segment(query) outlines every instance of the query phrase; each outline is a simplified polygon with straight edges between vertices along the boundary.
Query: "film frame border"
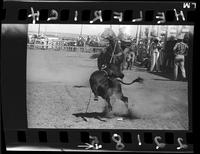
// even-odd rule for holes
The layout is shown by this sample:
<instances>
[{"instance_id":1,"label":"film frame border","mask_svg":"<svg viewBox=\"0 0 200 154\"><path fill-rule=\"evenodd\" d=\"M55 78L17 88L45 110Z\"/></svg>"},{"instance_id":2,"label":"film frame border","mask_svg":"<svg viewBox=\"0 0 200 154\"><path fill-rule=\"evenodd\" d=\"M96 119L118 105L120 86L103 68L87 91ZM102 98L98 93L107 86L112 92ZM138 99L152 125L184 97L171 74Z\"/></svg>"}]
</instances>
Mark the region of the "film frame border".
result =
<instances>
[{"instance_id":1,"label":"film frame border","mask_svg":"<svg viewBox=\"0 0 200 154\"><path fill-rule=\"evenodd\" d=\"M27 137L26 134L32 135L35 136L33 137L39 136L39 141L43 140L42 141L46 144L46 143L48 144L50 140L46 140L45 138L45 134L47 135L46 137L50 137L46 134L52 133L52 130L48 130L44 129L45 130L40 131L33 129L27 129L26 127L26 130L20 130L15 129L15 131L11 130L6 130L6 137L7 137L12 134L14 135L10 138L12 138L14 142L17 141L17 143L23 143L24 139ZM193 135L193 133L191 133L191 130L187 131L177 131L176 134L173 134L174 131L171 132L171 129L170 131L162 130L158 130L159 133L163 140L164 137L165 141L166 141L166 134L170 134L172 135L168 135L172 137L169 137L174 139L170 139L167 142L172 143L170 142L175 142L175 136L178 137L175 135L179 134L183 135L184 141L189 144L189 149L191 144L192 146L193 142L191 139ZM139 131L144 138L145 141L145 135L146 133L147 138L145 142L148 142L145 144L150 145L150 142L152 143L153 138L151 137L155 136L155 132L150 130L129 130L128 133L134 134ZM179 22L177 23L173 23L172 21L172 24L184 25L185 23ZM69 134L67 130L61 130L61 132L67 133ZM115 130L115 132L119 132L123 134L122 130ZM84 132L88 133L92 130L84 130ZM121 23L113 23L116 24L128 24L123 22ZM108 132L111 130L105 130L101 132ZM99 134L95 131L94 135L96 135L96 133L97 133L99 137ZM78 138L80 139L81 138L81 134ZM25 11L22 9L23 10L22 13L22 15ZM139 24L145 24L143 23L136 23ZM69 130L70 133L73 130ZM126 129L124 132L128 132L127 131ZM129 24L134 24L132 23L127 23ZM133 137L132 135L131 139L131 141ZM21 14L20 12L18 15L19 18L19 14ZM103 24L106 24L104 21ZM193 24L194 23L189 23L189 24ZM33 135L35 132L35 134L36 136ZM69 139L66 141L69 142ZM192 12L189 16L191 16ZM96 23L94 24L98 24L100 23ZM188 151L193 150L191 149ZM24 22L24 20L21 21ZM30 21L27 22L30 23ZM188 23L186 21L187 25ZM164 26L166 24L165 22ZM58 137L58 135L55 136ZM172 136L174 136L174 138L173 138ZM60 22L59 20L58 23ZM81 20L80 22L82 23ZM79 131L81 130L76 130ZM33 131L34 133L32 134ZM17 138L16 136L17 133ZM151 149L146 149L149 150ZM174 150L173 148L172 151ZM20 9L19 11L21 11ZM66 24L68 24L67 22ZM160 25L162 25L161 23ZM53 131L55 131L54 129ZM28 141L27 139L26 141ZM148 141L149 139L150 141ZM168 151L167 149L166 151ZM40 24L40 21L39 22ZM59 132L60 134L60 131Z\"/></svg>"},{"instance_id":2,"label":"film frame border","mask_svg":"<svg viewBox=\"0 0 200 154\"><path fill-rule=\"evenodd\" d=\"M2 12L2 22L9 23L21 23L25 24L32 23L48 24L46 23L77 24L126 24L130 24L132 25L137 24L141 24L149 25L147 24L170 25L172 24L177 25L184 25L187 23L188 25L193 24L195 19L194 17L197 4L196 2L175 2L171 3L166 1L160 3L156 3L156 1L142 1L144 2L134 1L133 2L127 1L123 2L119 1L107 2L103 1L100 3L97 1L90 2L90 1L77 2L73 1L67 2L54 2L50 3L40 2L12 2L7 1L9 2L5 2L5 6Z\"/></svg>"},{"instance_id":3,"label":"film frame border","mask_svg":"<svg viewBox=\"0 0 200 154\"><path fill-rule=\"evenodd\" d=\"M185 131L177 131L169 130L171 131L140 130L81 130L77 129L72 130L58 129L56 131L51 129L28 129L26 130L11 130L6 132L7 136L5 137L9 140L6 141L11 143L7 148L12 150L13 147L21 146L24 147L42 147L51 148L59 151L82 150L89 150L96 151L94 150L102 151L100 150L107 151L118 151L129 152L133 151L142 152L148 151L153 152L153 151L162 152L191 152L193 149L192 133ZM97 145L101 147L92 146L93 137L98 140ZM112 138L118 134L121 138L119 143Z\"/></svg>"}]
</instances>

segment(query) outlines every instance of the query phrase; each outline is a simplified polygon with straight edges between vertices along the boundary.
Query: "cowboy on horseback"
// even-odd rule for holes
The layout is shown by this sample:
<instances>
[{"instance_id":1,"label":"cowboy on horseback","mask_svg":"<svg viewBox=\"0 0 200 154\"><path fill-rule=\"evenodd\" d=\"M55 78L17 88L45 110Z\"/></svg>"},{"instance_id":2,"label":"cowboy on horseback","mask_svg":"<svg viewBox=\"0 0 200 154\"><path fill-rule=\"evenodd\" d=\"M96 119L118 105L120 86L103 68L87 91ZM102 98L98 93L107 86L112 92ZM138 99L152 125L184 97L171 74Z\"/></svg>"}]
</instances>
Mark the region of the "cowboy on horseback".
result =
<instances>
[{"instance_id":1,"label":"cowboy on horseback","mask_svg":"<svg viewBox=\"0 0 200 154\"><path fill-rule=\"evenodd\" d=\"M110 97L113 93L117 93L117 96L120 96L120 98L128 107L128 98L124 96L122 92L121 83L126 85L130 85L136 82L141 82L144 80L140 77L136 79L129 83L126 83L122 81L124 74L122 73L124 61L125 59L125 54L122 49L121 46L119 39L116 36L112 29L108 28L102 33L101 37L105 39L108 43L109 41L109 45L106 49L105 52L101 52L97 59L98 69L100 69L94 72L93 72L90 78L90 84L92 91L94 94L94 100L98 102L98 96L100 96L104 99L105 99L111 111L112 107L110 103Z\"/></svg>"},{"instance_id":2,"label":"cowboy on horseback","mask_svg":"<svg viewBox=\"0 0 200 154\"><path fill-rule=\"evenodd\" d=\"M108 42L109 42L109 46L106 49L106 51L101 53L98 58L98 67L100 71L103 65L103 67L109 65L111 63L112 63L119 67L121 71L122 69L123 71L122 65L124 60L124 56L123 51L121 47L120 41L118 39L112 29L108 28L102 33L101 37Z\"/></svg>"}]
</instances>

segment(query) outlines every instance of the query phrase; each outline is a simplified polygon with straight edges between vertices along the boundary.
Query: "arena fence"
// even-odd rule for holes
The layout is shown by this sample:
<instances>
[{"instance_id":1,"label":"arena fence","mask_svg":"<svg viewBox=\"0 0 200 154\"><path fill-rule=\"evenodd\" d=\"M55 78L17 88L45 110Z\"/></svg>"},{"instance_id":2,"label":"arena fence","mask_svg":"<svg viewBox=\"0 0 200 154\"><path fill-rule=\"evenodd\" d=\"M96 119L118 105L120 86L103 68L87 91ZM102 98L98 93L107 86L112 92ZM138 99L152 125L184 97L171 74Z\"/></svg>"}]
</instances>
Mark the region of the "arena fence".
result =
<instances>
[{"instance_id":1,"label":"arena fence","mask_svg":"<svg viewBox=\"0 0 200 154\"><path fill-rule=\"evenodd\" d=\"M86 47L78 46L54 46L50 45L36 44L27 44L27 48L30 49L37 49L48 50L50 49L58 51L63 50L61 51L74 52L90 52L88 53L94 52L92 53L96 52L101 51L105 49L105 47L98 47L84 46Z\"/></svg>"}]
</instances>

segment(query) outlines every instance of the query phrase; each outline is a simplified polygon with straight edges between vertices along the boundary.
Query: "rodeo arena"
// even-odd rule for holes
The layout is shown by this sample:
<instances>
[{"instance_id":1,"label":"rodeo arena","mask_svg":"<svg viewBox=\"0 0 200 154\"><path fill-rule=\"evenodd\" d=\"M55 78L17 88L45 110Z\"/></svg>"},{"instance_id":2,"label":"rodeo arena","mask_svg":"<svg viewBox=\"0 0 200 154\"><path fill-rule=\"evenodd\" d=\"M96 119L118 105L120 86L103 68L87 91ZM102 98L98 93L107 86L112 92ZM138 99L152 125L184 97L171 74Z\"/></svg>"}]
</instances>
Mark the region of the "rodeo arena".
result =
<instances>
[{"instance_id":1,"label":"rodeo arena","mask_svg":"<svg viewBox=\"0 0 200 154\"><path fill-rule=\"evenodd\" d=\"M54 25L60 32L48 30L48 24L35 24L34 27L28 29L27 52L27 105L28 127L34 128L101 129L153 129L186 130L189 128L188 111L188 54L192 53L193 35L193 26L173 25L111 25L81 25L77 31L70 30L70 25L65 26L69 28L69 32L64 32L64 28Z\"/></svg>"}]
</instances>

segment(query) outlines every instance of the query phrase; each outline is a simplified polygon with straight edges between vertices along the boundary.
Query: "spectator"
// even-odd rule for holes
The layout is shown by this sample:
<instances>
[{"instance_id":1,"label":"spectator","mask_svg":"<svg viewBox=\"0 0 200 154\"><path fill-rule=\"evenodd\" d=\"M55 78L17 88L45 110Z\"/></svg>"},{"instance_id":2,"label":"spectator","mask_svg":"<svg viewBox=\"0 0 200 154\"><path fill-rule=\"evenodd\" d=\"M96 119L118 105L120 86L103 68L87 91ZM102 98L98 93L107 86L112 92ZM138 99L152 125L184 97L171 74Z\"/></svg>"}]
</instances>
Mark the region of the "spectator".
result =
<instances>
[{"instance_id":1,"label":"spectator","mask_svg":"<svg viewBox=\"0 0 200 154\"><path fill-rule=\"evenodd\" d=\"M166 43L165 47L165 51L164 56L165 56L164 61L164 72L165 70L168 74L172 69L173 71L174 59L174 54L173 49L176 43L175 37L173 36L172 35Z\"/></svg>"},{"instance_id":2,"label":"spectator","mask_svg":"<svg viewBox=\"0 0 200 154\"><path fill-rule=\"evenodd\" d=\"M159 39L157 36L153 41L150 46L151 59L152 61L151 60L151 65L150 72L153 72L155 68L154 68L156 65L156 70L158 73L159 69L158 60L159 56L159 52L160 48Z\"/></svg>"},{"instance_id":3,"label":"spectator","mask_svg":"<svg viewBox=\"0 0 200 154\"><path fill-rule=\"evenodd\" d=\"M144 57L144 53L146 53L146 48L143 40L140 40L139 44L138 45L138 51L137 49L138 52L137 57L139 62L142 62Z\"/></svg>"},{"instance_id":4,"label":"spectator","mask_svg":"<svg viewBox=\"0 0 200 154\"><path fill-rule=\"evenodd\" d=\"M144 59L142 63L139 65L144 67L147 68L148 71L150 71L151 63L151 58L150 54L147 54L147 55Z\"/></svg>"},{"instance_id":5,"label":"spectator","mask_svg":"<svg viewBox=\"0 0 200 154\"><path fill-rule=\"evenodd\" d=\"M187 56L188 45L183 42L183 37L181 35L177 38L177 42L174 47L174 49L173 47L175 57L174 60L174 80L177 80L178 72L178 68L179 66L182 74L183 80L186 80L185 65L184 67L185 59L186 54Z\"/></svg>"},{"instance_id":6,"label":"spectator","mask_svg":"<svg viewBox=\"0 0 200 154\"><path fill-rule=\"evenodd\" d=\"M131 64L131 69L134 65L135 61L135 52L131 52L130 55L131 53L131 61L132 59Z\"/></svg>"},{"instance_id":7,"label":"spectator","mask_svg":"<svg viewBox=\"0 0 200 154\"><path fill-rule=\"evenodd\" d=\"M89 45L91 41L91 39L89 35L88 34L86 41L86 45Z\"/></svg>"},{"instance_id":8,"label":"spectator","mask_svg":"<svg viewBox=\"0 0 200 154\"><path fill-rule=\"evenodd\" d=\"M127 71L129 68L131 71L132 63L132 58L133 58L131 53L128 53L127 58L126 56L127 68L126 67Z\"/></svg>"},{"instance_id":9,"label":"spectator","mask_svg":"<svg viewBox=\"0 0 200 154\"><path fill-rule=\"evenodd\" d=\"M184 37L183 42L187 44L188 46L188 53L190 53L193 51L193 35L191 31L187 33L184 35ZM185 57L185 67L186 71L185 69L186 73L186 77L188 77L189 73L189 64L188 66L189 59L189 55L187 54Z\"/></svg>"}]
</instances>

